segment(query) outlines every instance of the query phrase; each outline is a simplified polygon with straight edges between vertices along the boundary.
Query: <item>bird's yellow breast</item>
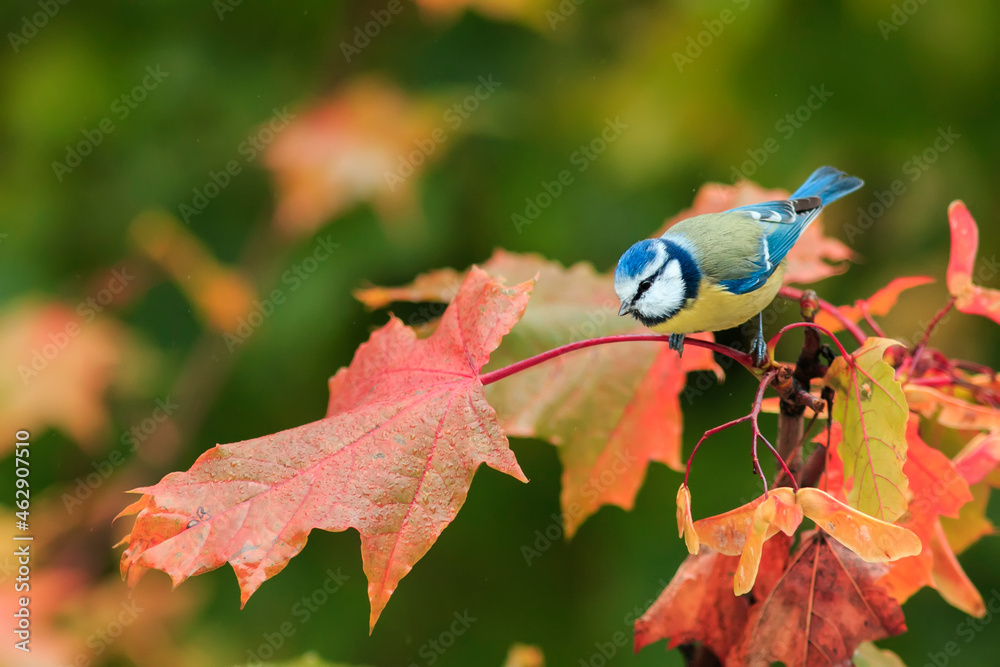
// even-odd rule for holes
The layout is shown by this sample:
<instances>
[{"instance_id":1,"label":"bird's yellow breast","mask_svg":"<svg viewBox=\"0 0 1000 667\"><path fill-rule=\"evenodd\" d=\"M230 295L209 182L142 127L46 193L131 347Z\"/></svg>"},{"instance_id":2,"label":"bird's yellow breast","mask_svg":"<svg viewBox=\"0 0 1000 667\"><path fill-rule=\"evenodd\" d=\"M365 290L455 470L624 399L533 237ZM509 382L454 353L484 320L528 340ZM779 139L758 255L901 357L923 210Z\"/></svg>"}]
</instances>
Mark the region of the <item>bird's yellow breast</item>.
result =
<instances>
[{"instance_id":1,"label":"bird's yellow breast","mask_svg":"<svg viewBox=\"0 0 1000 667\"><path fill-rule=\"evenodd\" d=\"M772 301L781 286L786 266L784 260L761 288L741 295L732 294L718 285L703 279L700 284L698 297L679 311L675 316L651 328L658 333L684 334L708 331L718 331L738 326L759 313Z\"/></svg>"}]
</instances>

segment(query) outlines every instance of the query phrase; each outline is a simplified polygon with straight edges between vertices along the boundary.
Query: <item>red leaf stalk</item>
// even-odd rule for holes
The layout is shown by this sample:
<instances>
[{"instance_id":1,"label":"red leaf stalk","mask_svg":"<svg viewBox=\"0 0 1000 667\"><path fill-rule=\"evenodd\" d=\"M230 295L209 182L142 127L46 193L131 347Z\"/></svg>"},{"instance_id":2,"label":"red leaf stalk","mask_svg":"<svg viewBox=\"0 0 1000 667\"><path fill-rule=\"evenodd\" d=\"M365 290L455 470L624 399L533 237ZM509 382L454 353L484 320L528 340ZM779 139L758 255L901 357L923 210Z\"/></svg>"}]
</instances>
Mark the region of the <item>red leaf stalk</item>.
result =
<instances>
[{"instance_id":1,"label":"red leaf stalk","mask_svg":"<svg viewBox=\"0 0 1000 667\"><path fill-rule=\"evenodd\" d=\"M833 341L844 358L850 363L851 357L836 337L826 328L811 322L797 322L785 326L781 329L772 337L768 343L768 348L773 348L780 339L787 331L798 328L813 328L823 333Z\"/></svg>"},{"instance_id":2,"label":"red leaf stalk","mask_svg":"<svg viewBox=\"0 0 1000 667\"><path fill-rule=\"evenodd\" d=\"M766 372L762 378L755 397L753 408L749 414L706 431L696 444L687 462L684 485L688 485L689 476L694 457L702 443L710 436L743 422L750 421L752 430L752 458L754 466L754 472L759 475L763 483L765 494L768 490L768 485L759 464L757 453L757 445L758 439L762 440L774 455L783 471L791 480L792 485L797 491L798 487L793 476L782 457L761 432L758 423L758 417L761 410L764 392L780 370L776 368Z\"/></svg>"},{"instance_id":3,"label":"red leaf stalk","mask_svg":"<svg viewBox=\"0 0 1000 667\"><path fill-rule=\"evenodd\" d=\"M937 313L928 325L921 339L914 349L909 366L910 370L908 374L912 375L917 368L917 365L922 354L933 331L941 320L951 309L954 305L956 300L955 297L951 297L943 307Z\"/></svg>"},{"instance_id":4,"label":"red leaf stalk","mask_svg":"<svg viewBox=\"0 0 1000 667\"><path fill-rule=\"evenodd\" d=\"M840 322L848 332L852 334L859 344L863 344L867 337L865 333L853 322L842 313L836 306L822 299L817 299L820 309L826 312ZM779 291L780 296L798 301L802 298L804 291L798 289L787 287L782 287Z\"/></svg>"}]
</instances>

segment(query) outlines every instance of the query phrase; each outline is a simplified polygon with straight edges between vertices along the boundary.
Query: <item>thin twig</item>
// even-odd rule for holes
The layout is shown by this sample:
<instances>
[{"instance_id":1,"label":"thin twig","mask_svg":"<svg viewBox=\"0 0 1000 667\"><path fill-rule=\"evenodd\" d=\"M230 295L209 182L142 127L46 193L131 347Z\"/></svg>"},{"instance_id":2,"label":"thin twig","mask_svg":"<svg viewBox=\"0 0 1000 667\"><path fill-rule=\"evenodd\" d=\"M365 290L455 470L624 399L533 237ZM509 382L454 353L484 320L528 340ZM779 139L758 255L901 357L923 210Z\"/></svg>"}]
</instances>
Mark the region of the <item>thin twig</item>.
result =
<instances>
[{"instance_id":1,"label":"thin twig","mask_svg":"<svg viewBox=\"0 0 1000 667\"><path fill-rule=\"evenodd\" d=\"M795 483L795 474L799 474L803 467L802 452L808 429L803 428L805 406L811 408L815 414L809 428L823 408L823 402L809 392L812 380L824 377L829 367L822 361L826 354L819 335L823 328L812 324L820 301L814 291L808 290L802 293L800 305L803 321L798 325L805 330L802 347L794 369L786 371L787 379L776 384L780 396L778 424L778 449L793 474L780 474L775 481L775 485L786 485Z\"/></svg>"}]
</instances>

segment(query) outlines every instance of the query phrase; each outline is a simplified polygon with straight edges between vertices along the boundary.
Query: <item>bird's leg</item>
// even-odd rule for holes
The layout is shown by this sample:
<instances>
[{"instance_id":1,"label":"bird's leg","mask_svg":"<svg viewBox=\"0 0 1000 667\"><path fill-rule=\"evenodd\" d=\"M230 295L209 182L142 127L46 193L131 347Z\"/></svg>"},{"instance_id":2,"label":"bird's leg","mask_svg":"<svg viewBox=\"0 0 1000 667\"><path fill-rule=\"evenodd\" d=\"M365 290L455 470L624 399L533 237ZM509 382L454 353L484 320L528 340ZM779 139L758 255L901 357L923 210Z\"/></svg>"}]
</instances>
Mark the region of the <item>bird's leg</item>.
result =
<instances>
[{"instance_id":1,"label":"bird's leg","mask_svg":"<svg viewBox=\"0 0 1000 667\"><path fill-rule=\"evenodd\" d=\"M670 349L677 351L679 356L683 354L683 350L685 335L683 334L670 334L668 342Z\"/></svg>"},{"instance_id":2,"label":"bird's leg","mask_svg":"<svg viewBox=\"0 0 1000 667\"><path fill-rule=\"evenodd\" d=\"M758 313L758 331L751 343L750 350L750 354L754 359L756 366L760 367L764 367L767 360L767 356L766 343L763 334L762 313Z\"/></svg>"}]
</instances>

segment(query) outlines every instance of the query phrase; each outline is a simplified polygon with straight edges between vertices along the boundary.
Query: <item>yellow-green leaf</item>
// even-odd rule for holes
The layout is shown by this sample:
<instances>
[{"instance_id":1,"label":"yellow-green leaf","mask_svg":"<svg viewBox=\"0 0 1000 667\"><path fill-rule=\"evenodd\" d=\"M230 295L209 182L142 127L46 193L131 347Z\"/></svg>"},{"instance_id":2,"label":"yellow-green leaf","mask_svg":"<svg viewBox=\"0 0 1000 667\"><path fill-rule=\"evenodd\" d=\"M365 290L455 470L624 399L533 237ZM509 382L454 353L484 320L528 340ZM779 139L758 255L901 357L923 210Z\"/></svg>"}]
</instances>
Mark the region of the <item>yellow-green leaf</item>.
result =
<instances>
[{"instance_id":1,"label":"yellow-green leaf","mask_svg":"<svg viewBox=\"0 0 1000 667\"><path fill-rule=\"evenodd\" d=\"M882 359L887 349L900 343L884 338L870 338L849 358L837 358L827 373L826 383L836 392L832 417L842 425L843 437L837 449L844 464L844 477L846 496L849 504L862 512L891 523L907 510L907 479L903 471L907 448L906 427L908 410L905 396L899 383L895 380L893 367Z\"/></svg>"}]
</instances>

